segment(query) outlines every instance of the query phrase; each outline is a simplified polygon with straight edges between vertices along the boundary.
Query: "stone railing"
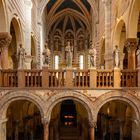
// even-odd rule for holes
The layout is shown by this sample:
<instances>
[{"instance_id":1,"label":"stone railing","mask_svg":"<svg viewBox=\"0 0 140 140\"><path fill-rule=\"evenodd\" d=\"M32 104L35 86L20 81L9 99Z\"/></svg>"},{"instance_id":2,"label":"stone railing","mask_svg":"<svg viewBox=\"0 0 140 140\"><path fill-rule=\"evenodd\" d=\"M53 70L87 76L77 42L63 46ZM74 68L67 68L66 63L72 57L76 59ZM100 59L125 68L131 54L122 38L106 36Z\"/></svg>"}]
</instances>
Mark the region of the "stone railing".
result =
<instances>
[{"instance_id":1,"label":"stone railing","mask_svg":"<svg viewBox=\"0 0 140 140\"><path fill-rule=\"evenodd\" d=\"M122 70L121 73L121 87L137 87L137 83L138 79L136 78L138 78L137 71L135 70Z\"/></svg>"},{"instance_id":2,"label":"stone railing","mask_svg":"<svg viewBox=\"0 0 140 140\"><path fill-rule=\"evenodd\" d=\"M113 80L114 75L113 77L114 73L113 70L103 70L105 71L101 70L97 70L97 87L101 88L102 87L113 87L114 85L114 78Z\"/></svg>"},{"instance_id":3,"label":"stone railing","mask_svg":"<svg viewBox=\"0 0 140 140\"><path fill-rule=\"evenodd\" d=\"M118 69L110 70L98 70L94 69L84 70L62 69L56 70L44 68L41 70L0 70L0 87L9 87L30 88L106 88L113 88L134 87L140 87L140 79L137 78L140 76L140 71L138 70L122 70Z\"/></svg>"},{"instance_id":4,"label":"stone railing","mask_svg":"<svg viewBox=\"0 0 140 140\"><path fill-rule=\"evenodd\" d=\"M74 70L73 73L73 86L76 87L80 87L78 88L85 87L89 87L90 86L89 83L89 71L87 70Z\"/></svg>"}]
</instances>

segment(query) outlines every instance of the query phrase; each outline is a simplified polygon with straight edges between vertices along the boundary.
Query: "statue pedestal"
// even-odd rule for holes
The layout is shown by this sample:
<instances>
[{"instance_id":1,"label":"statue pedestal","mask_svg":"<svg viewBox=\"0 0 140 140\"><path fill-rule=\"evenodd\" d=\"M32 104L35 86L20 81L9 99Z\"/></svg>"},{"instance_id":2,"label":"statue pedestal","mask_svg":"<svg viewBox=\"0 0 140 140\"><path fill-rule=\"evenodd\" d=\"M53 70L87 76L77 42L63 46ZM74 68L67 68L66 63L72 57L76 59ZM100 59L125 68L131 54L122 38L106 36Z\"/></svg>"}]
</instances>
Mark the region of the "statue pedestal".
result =
<instances>
[{"instance_id":1,"label":"statue pedestal","mask_svg":"<svg viewBox=\"0 0 140 140\"><path fill-rule=\"evenodd\" d=\"M120 68L116 67L115 69L114 67L114 87L117 88L121 87L121 72Z\"/></svg>"}]
</instances>

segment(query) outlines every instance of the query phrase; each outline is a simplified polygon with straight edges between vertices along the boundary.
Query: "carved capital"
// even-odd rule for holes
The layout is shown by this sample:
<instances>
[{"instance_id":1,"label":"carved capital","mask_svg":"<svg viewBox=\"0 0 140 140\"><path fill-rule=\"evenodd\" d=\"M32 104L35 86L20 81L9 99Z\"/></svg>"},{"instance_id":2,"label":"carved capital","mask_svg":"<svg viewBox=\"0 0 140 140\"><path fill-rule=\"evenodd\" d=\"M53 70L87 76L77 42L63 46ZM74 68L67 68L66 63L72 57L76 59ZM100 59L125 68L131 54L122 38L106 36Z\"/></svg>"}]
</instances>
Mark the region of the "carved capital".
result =
<instances>
[{"instance_id":1,"label":"carved capital","mask_svg":"<svg viewBox=\"0 0 140 140\"><path fill-rule=\"evenodd\" d=\"M92 128L97 128L97 123L95 121L91 120L89 120L88 123L89 123L89 127Z\"/></svg>"},{"instance_id":2,"label":"carved capital","mask_svg":"<svg viewBox=\"0 0 140 140\"><path fill-rule=\"evenodd\" d=\"M42 118L42 122L44 125L48 125L49 123L49 119L47 118Z\"/></svg>"},{"instance_id":3,"label":"carved capital","mask_svg":"<svg viewBox=\"0 0 140 140\"><path fill-rule=\"evenodd\" d=\"M137 48L138 43L138 39L136 38L128 38L125 43L125 47L127 48L128 52L131 51L135 51Z\"/></svg>"},{"instance_id":4,"label":"carved capital","mask_svg":"<svg viewBox=\"0 0 140 140\"><path fill-rule=\"evenodd\" d=\"M11 42L12 38L12 36L7 32L0 32L0 47L8 47Z\"/></svg>"}]
</instances>

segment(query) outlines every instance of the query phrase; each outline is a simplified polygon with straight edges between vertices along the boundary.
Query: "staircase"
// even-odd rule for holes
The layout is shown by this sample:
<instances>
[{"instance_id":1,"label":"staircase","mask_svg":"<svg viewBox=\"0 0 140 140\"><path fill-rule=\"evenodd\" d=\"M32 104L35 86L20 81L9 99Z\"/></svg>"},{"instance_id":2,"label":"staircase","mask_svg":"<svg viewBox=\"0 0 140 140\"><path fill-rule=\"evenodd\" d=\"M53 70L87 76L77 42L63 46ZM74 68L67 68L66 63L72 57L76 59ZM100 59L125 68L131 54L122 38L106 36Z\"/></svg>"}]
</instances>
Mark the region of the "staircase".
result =
<instances>
[{"instance_id":1,"label":"staircase","mask_svg":"<svg viewBox=\"0 0 140 140\"><path fill-rule=\"evenodd\" d=\"M60 130L60 140L79 140L79 132L77 128L75 127L61 127Z\"/></svg>"}]
</instances>

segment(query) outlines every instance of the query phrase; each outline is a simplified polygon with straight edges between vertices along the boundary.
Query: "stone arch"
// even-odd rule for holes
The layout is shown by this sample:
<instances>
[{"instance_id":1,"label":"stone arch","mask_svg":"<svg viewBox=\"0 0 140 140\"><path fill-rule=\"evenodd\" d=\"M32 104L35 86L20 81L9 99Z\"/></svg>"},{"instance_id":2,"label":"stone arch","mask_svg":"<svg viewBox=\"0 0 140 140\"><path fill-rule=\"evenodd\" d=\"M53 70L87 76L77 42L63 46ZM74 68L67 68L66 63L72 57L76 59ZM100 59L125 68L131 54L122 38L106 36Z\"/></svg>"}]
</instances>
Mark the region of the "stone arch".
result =
<instances>
[{"instance_id":1,"label":"stone arch","mask_svg":"<svg viewBox=\"0 0 140 140\"><path fill-rule=\"evenodd\" d=\"M7 19L8 15L7 17L6 3L5 0L0 0L0 17L1 21L0 26L0 32L4 32L7 31Z\"/></svg>"},{"instance_id":2,"label":"stone arch","mask_svg":"<svg viewBox=\"0 0 140 140\"><path fill-rule=\"evenodd\" d=\"M129 18L128 33L128 38L137 38L137 34L138 22L140 10L140 1L138 0L134 0L131 5L130 11L129 16L130 14Z\"/></svg>"},{"instance_id":3,"label":"stone arch","mask_svg":"<svg viewBox=\"0 0 140 140\"><path fill-rule=\"evenodd\" d=\"M41 98L38 96L30 92L24 91L12 91L10 92L9 92L1 98L0 104L1 108L0 110L1 118L5 118L6 117L6 113L9 106L12 102L19 100L26 100L35 104L39 110L42 118L44 117L44 112L43 110L44 104Z\"/></svg>"},{"instance_id":4,"label":"stone arch","mask_svg":"<svg viewBox=\"0 0 140 140\"><path fill-rule=\"evenodd\" d=\"M117 45L119 46L121 34L123 28L124 26L126 31L126 25L124 20L122 18L116 25L114 32L113 43L113 48L116 44Z\"/></svg>"},{"instance_id":5,"label":"stone arch","mask_svg":"<svg viewBox=\"0 0 140 140\"><path fill-rule=\"evenodd\" d=\"M140 111L139 107L140 109L140 105L139 101L140 102L132 93L128 93L127 91L113 91L106 93L99 97L94 103L94 107L96 108L95 115L96 118L95 119L96 122L97 120L98 113L102 106L108 102L114 100L118 100L123 101L127 103L131 106L135 113L137 121L138 119L139 121L140 115Z\"/></svg>"},{"instance_id":6,"label":"stone arch","mask_svg":"<svg viewBox=\"0 0 140 140\"><path fill-rule=\"evenodd\" d=\"M50 120L52 111L55 106L56 105L60 102L64 101L65 100L74 100L80 103L84 106L88 113L88 116L90 121L94 121L94 113L93 113L95 109L92 102L93 102L92 100L87 97L87 96L82 93L74 91L66 91L64 92L60 92L55 94L48 99L47 104L45 108L45 119L46 117L49 121Z\"/></svg>"},{"instance_id":7,"label":"stone arch","mask_svg":"<svg viewBox=\"0 0 140 140\"><path fill-rule=\"evenodd\" d=\"M24 43L23 39L24 41L23 36L23 30L20 19L19 18L17 15L13 15L15 16L11 19L10 26L12 22L12 24L13 24L16 36L17 44L18 47L20 45L18 44L22 44ZM24 46L25 45L23 45L23 46Z\"/></svg>"},{"instance_id":8,"label":"stone arch","mask_svg":"<svg viewBox=\"0 0 140 140\"><path fill-rule=\"evenodd\" d=\"M125 64L126 66L127 64L123 62L127 59L126 51L125 53L126 48L124 47L125 45L127 33L127 30L125 29L127 29L125 21L122 19L120 20L119 20L117 24L114 32L113 43L113 47L114 49L116 44L119 48L120 50L120 68L123 69L124 67L128 67L123 65Z\"/></svg>"}]
</instances>

